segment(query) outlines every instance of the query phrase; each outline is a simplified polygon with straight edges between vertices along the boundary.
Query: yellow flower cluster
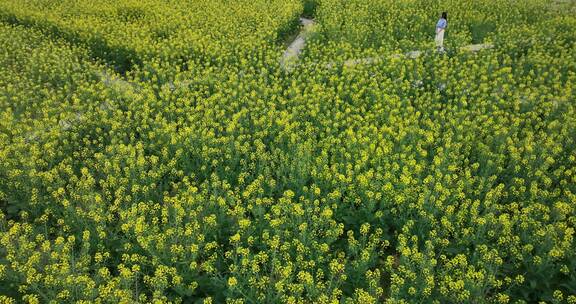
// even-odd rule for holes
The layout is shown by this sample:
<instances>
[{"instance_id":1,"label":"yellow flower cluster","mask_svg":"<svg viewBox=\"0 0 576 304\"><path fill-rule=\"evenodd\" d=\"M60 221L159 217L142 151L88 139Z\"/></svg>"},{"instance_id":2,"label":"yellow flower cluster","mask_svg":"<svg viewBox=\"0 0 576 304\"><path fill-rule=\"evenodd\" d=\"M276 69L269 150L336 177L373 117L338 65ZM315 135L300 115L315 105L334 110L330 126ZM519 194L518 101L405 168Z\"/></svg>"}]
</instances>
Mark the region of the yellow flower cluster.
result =
<instances>
[{"instance_id":1,"label":"yellow flower cluster","mask_svg":"<svg viewBox=\"0 0 576 304\"><path fill-rule=\"evenodd\" d=\"M576 47L576 18L568 5L546 0L509 1L489 0L438 1L330 0L176 1L0 0L0 303L576 303ZM495 47L475 54L456 51L440 54L428 52L411 61L394 57L399 50L428 49L438 11L449 10L449 47L489 40ZM302 54L302 64L287 72L279 65L284 39L293 32L302 13L314 14L319 29ZM318 64L365 56L377 55L384 59L369 65L323 67Z\"/></svg>"},{"instance_id":2,"label":"yellow flower cluster","mask_svg":"<svg viewBox=\"0 0 576 304\"><path fill-rule=\"evenodd\" d=\"M170 71L180 70L193 62L205 61L222 64L237 62L241 64L246 61L245 56L259 56L285 34L294 30L298 23L297 19L304 6L299 0L240 0L231 2L226 0L175 1L143 0L107 0L94 2L90 0L60 0L20 1L9 0L0 2L0 21L25 25L37 28L51 35L88 46L92 56L111 62L120 72L128 71L134 65L145 66L150 70L156 69L155 63L162 62L164 67L178 65L179 67Z\"/></svg>"}]
</instances>

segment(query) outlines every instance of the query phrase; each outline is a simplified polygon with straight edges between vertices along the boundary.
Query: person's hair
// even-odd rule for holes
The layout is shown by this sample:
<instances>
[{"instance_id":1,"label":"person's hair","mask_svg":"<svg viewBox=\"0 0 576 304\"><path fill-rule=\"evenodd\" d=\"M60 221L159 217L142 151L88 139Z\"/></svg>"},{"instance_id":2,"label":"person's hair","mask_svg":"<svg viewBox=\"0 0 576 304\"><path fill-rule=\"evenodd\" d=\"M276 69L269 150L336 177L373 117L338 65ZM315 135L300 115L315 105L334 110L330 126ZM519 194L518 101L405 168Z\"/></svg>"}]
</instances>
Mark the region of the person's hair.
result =
<instances>
[{"instance_id":1,"label":"person's hair","mask_svg":"<svg viewBox=\"0 0 576 304\"><path fill-rule=\"evenodd\" d=\"M447 20L447 12L442 12L441 18L442 16L442 18Z\"/></svg>"}]
</instances>

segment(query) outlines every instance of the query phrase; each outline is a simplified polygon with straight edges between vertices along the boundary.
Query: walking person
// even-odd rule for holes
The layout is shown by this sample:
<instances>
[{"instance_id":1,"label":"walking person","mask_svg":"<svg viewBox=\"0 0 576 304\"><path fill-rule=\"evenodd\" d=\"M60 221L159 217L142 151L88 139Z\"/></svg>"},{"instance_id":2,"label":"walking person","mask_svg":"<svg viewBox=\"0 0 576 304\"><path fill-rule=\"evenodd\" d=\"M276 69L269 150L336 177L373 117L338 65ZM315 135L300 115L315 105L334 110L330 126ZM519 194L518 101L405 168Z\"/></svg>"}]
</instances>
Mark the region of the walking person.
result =
<instances>
[{"instance_id":1,"label":"walking person","mask_svg":"<svg viewBox=\"0 0 576 304\"><path fill-rule=\"evenodd\" d=\"M436 28L436 36L435 40L437 48L439 52L444 52L444 45L443 47L444 36L445 30L447 26L447 12L442 12L442 13L441 17L437 23Z\"/></svg>"}]
</instances>

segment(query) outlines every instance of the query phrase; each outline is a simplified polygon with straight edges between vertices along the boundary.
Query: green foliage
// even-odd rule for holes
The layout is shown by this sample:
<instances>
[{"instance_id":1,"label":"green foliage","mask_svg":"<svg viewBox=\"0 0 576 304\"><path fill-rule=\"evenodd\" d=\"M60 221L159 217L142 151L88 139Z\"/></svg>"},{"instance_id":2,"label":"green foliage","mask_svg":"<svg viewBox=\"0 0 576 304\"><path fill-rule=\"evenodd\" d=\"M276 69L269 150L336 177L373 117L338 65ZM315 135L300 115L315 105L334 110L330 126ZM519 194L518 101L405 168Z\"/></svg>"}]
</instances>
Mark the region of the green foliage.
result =
<instances>
[{"instance_id":1,"label":"green foliage","mask_svg":"<svg viewBox=\"0 0 576 304\"><path fill-rule=\"evenodd\" d=\"M576 153L576 109L574 85L576 81L576 17L553 8L549 1L449 1L448 54L430 52L437 13L444 9L438 1L178 1L15 1L0 1L0 87L0 302L14 303L434 303L576 303ZM319 32L307 45L300 62L291 72L280 68L281 36L291 31L312 2ZM456 47L480 40L493 42L495 48L474 53L461 51ZM377 55L383 59L367 65L343 66L338 61ZM425 51L418 59L398 58L397 53L417 49ZM124 76L113 72L121 64Z\"/></svg>"},{"instance_id":2,"label":"green foliage","mask_svg":"<svg viewBox=\"0 0 576 304\"><path fill-rule=\"evenodd\" d=\"M304 0L303 7L304 5L303 11L303 15L307 17L311 17L315 16L317 7L318 5L318 0Z\"/></svg>"},{"instance_id":3,"label":"green foliage","mask_svg":"<svg viewBox=\"0 0 576 304\"><path fill-rule=\"evenodd\" d=\"M95 58L104 60L112 65L118 72L125 73L131 70L134 66L141 67L149 62L158 60L183 68L185 61L189 60L222 64L238 63L239 58L256 55L263 49L274 48L273 43L298 25L298 17L302 11L302 3L297 0L282 1L256 0L243 0L231 2L226 0L178 1L172 0L167 1L147 0L143 1L125 0L108 0L95 2L90 0L68 0L62 1L40 0L38 1L0 1L0 20L13 24L18 24L33 27L57 38L62 38L72 43L85 45Z\"/></svg>"}]
</instances>

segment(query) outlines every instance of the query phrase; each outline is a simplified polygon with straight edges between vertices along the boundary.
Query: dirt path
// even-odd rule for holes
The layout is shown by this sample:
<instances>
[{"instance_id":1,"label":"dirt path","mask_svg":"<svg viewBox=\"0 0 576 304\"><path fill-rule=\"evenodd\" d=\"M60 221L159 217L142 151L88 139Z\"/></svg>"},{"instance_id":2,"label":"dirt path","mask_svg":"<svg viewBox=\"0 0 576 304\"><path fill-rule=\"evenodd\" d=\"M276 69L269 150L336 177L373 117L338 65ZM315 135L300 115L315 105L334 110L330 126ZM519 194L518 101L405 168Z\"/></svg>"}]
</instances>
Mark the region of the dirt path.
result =
<instances>
[{"instance_id":1,"label":"dirt path","mask_svg":"<svg viewBox=\"0 0 576 304\"><path fill-rule=\"evenodd\" d=\"M280 63L283 69L290 70L297 64L298 58L301 52L304 48L306 44L306 40L314 30L315 24L314 20L305 18L300 18L300 22L302 25L302 29L298 35L292 43L288 47L284 52L281 59Z\"/></svg>"},{"instance_id":2,"label":"dirt path","mask_svg":"<svg viewBox=\"0 0 576 304\"><path fill-rule=\"evenodd\" d=\"M280 61L281 66L284 70L291 71L298 64L299 56L306 45L306 41L314 31L316 25L314 20L305 18L300 18L302 29L295 39L291 42L283 54ZM330 62L323 65L326 68L331 68L341 64L344 66L349 67L357 65L364 65L373 64L376 62L385 58L384 56L380 56L376 57L371 57L352 59L346 61L342 63ZM472 44L460 48L461 51L477 52L484 49L489 49L493 48L493 44ZM414 50L406 53L393 55L393 58L404 58L415 59L426 53L418 50Z\"/></svg>"},{"instance_id":3,"label":"dirt path","mask_svg":"<svg viewBox=\"0 0 576 304\"><path fill-rule=\"evenodd\" d=\"M118 76L111 74L104 70L97 73L97 75L105 86L112 88L122 94L128 94L136 92L140 89L136 84L129 82ZM73 112L65 118L60 119L58 122L58 126L63 131L67 131L86 120L84 112L79 111L77 112ZM25 135L25 140L28 142L33 142L38 140L41 133L49 132L53 127L45 127L47 128L38 129L34 131L30 132ZM105 100L104 102L99 105L99 109L106 111L112 110L113 106Z\"/></svg>"},{"instance_id":4,"label":"dirt path","mask_svg":"<svg viewBox=\"0 0 576 304\"><path fill-rule=\"evenodd\" d=\"M343 65L348 67L357 65L368 64L372 64L379 60L386 59L382 56L377 57L370 57L358 59L351 59L344 62ZM463 51L473 52L477 52L484 49L489 49L493 48L493 44L472 44L474 45L469 45L461 47L460 50ZM393 58L400 58L415 59L427 53L423 51L416 50L412 51L402 54L396 54L391 57ZM334 63L329 63L327 66L331 67L334 66Z\"/></svg>"}]
</instances>

